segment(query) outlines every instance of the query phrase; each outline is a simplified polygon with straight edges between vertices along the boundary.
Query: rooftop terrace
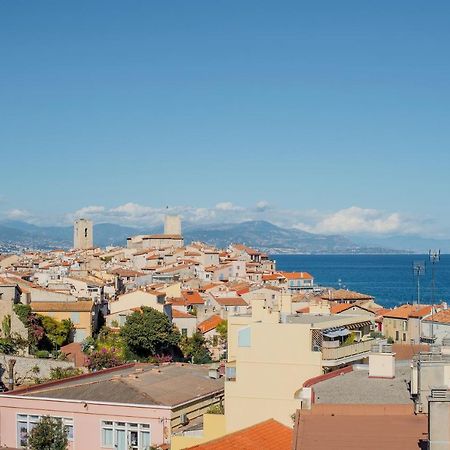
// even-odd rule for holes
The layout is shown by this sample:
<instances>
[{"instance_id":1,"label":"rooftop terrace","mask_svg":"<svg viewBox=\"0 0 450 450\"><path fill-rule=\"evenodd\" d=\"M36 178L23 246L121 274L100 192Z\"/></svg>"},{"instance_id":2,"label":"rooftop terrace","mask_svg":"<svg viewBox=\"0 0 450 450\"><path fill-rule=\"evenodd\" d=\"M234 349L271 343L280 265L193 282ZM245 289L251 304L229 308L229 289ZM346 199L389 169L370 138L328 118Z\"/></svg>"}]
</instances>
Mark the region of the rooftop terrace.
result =
<instances>
[{"instance_id":1,"label":"rooftop terrace","mask_svg":"<svg viewBox=\"0 0 450 450\"><path fill-rule=\"evenodd\" d=\"M391 379L373 378L369 378L367 368L357 369L339 376L322 381L314 385L315 399L315 403L338 404L412 404L409 391L410 374L411 370L409 364L397 365L395 378Z\"/></svg>"}]
</instances>

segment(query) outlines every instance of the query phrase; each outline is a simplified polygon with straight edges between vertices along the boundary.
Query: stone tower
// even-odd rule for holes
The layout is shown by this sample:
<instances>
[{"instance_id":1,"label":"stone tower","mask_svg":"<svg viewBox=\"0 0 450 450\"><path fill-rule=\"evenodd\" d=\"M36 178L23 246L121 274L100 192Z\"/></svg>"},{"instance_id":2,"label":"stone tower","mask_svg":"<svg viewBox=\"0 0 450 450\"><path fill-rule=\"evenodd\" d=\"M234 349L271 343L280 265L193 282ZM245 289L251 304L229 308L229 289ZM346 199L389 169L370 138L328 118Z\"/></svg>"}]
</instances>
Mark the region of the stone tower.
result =
<instances>
[{"instance_id":1,"label":"stone tower","mask_svg":"<svg viewBox=\"0 0 450 450\"><path fill-rule=\"evenodd\" d=\"M74 242L73 247L76 249L88 249L93 247L93 226L92 221L86 219L77 219L74 223Z\"/></svg>"},{"instance_id":2,"label":"stone tower","mask_svg":"<svg viewBox=\"0 0 450 450\"><path fill-rule=\"evenodd\" d=\"M165 216L164 227L164 234L167 235L181 235L181 220L180 216L176 215L167 215Z\"/></svg>"}]
</instances>

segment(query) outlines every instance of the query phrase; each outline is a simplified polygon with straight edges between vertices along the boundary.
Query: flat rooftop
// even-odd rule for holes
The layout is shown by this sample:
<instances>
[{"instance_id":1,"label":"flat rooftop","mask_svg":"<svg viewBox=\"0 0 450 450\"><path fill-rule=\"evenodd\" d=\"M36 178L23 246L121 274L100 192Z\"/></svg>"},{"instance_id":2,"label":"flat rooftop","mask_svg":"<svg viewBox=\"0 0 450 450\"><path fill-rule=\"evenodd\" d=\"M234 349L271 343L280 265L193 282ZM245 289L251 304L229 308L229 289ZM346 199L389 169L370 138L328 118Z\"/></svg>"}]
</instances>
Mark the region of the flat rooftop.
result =
<instances>
[{"instance_id":1,"label":"flat rooftop","mask_svg":"<svg viewBox=\"0 0 450 450\"><path fill-rule=\"evenodd\" d=\"M185 364L174 364L158 366L147 364L137 364L133 366L111 371L93 373L85 376L70 378L57 383L47 383L36 388L14 391L12 393L29 397L73 400L129 404L173 406L221 391L224 387L224 378L214 379L208 376L209 366Z\"/></svg>"},{"instance_id":2,"label":"flat rooftop","mask_svg":"<svg viewBox=\"0 0 450 450\"><path fill-rule=\"evenodd\" d=\"M409 390L410 374L411 369L409 365L397 365L395 378L391 379L373 378L369 378L368 373L368 369L358 369L317 383L313 385L316 403L333 404L412 404Z\"/></svg>"},{"instance_id":3,"label":"flat rooftop","mask_svg":"<svg viewBox=\"0 0 450 450\"><path fill-rule=\"evenodd\" d=\"M311 314L303 313L305 314L289 315L286 316L286 323L291 324L309 324L313 327L321 328L321 329L329 327L336 327L343 326L356 323L372 322L370 317L366 315L356 316L329 315Z\"/></svg>"}]
</instances>

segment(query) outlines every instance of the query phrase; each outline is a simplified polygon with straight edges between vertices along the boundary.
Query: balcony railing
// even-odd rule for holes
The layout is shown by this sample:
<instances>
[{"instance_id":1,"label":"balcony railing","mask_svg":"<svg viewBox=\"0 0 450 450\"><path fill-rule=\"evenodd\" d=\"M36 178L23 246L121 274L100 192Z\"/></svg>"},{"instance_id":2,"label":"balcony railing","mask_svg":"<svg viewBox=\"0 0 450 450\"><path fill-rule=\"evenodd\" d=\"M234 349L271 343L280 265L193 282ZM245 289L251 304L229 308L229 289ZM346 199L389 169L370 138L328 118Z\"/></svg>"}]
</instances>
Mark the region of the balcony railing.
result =
<instances>
[{"instance_id":1,"label":"balcony railing","mask_svg":"<svg viewBox=\"0 0 450 450\"><path fill-rule=\"evenodd\" d=\"M374 341L374 339L370 339L365 341L359 342L354 344L346 345L336 348L322 348L322 356L323 360L337 360L346 358L360 354L364 353L369 352Z\"/></svg>"}]
</instances>

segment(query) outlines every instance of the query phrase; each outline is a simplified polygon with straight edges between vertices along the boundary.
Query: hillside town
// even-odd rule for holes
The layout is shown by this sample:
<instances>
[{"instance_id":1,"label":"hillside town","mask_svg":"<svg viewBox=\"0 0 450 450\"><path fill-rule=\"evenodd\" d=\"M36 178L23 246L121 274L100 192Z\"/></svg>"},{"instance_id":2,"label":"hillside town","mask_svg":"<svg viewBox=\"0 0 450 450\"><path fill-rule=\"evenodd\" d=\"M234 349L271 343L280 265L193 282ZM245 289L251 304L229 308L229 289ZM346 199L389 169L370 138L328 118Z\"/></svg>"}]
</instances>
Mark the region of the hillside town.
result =
<instances>
[{"instance_id":1,"label":"hillside town","mask_svg":"<svg viewBox=\"0 0 450 450\"><path fill-rule=\"evenodd\" d=\"M450 385L450 310L442 299L433 304L405 304L389 309L380 306L372 295L317 285L307 266L296 272L281 271L268 254L238 242L221 249L202 242L184 242L180 216L166 215L163 234L130 236L123 247L95 248L92 221L80 218L75 221L73 249L0 254L1 391L0 396L0 448L27 448L30 432L46 414L63 420L70 449L93 450L107 448L122 450L180 449L326 449L330 448L399 449L419 448L444 449L449 440Z\"/></svg>"}]
</instances>

